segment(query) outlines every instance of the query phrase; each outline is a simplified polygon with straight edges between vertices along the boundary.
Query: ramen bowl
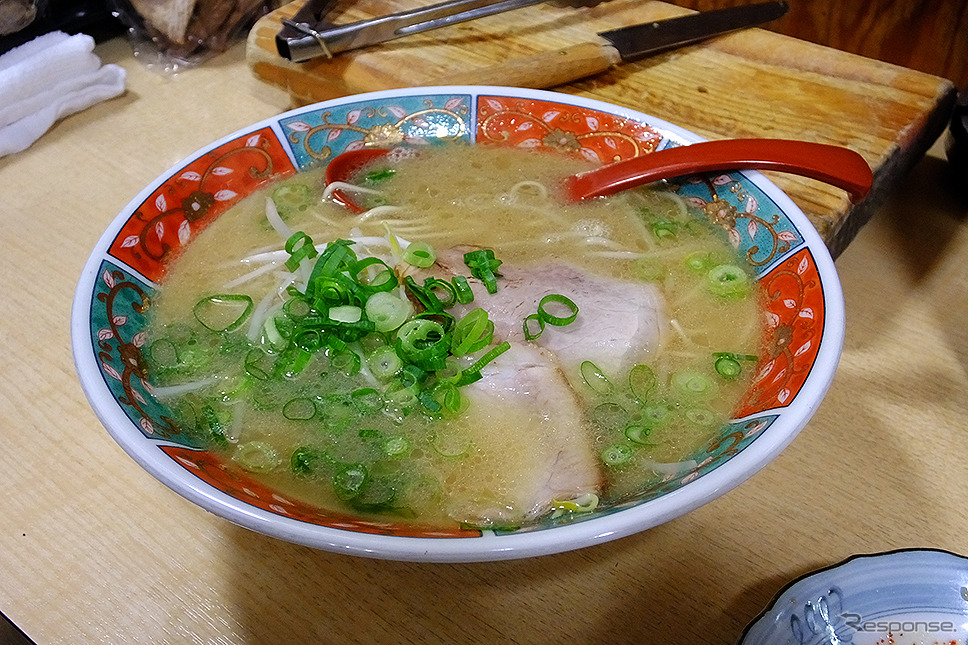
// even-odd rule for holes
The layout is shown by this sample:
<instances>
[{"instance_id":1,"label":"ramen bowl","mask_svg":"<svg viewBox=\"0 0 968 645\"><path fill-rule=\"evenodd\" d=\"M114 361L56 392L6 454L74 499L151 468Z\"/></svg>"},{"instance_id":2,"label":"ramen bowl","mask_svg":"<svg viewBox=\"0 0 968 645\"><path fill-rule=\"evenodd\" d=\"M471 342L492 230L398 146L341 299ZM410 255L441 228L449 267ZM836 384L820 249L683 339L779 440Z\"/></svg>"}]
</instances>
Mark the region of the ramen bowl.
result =
<instances>
[{"instance_id":1,"label":"ramen bowl","mask_svg":"<svg viewBox=\"0 0 968 645\"><path fill-rule=\"evenodd\" d=\"M321 169L340 152L367 146L429 146L442 141L559 150L603 164L701 140L697 136L674 125L619 106L555 93L512 88L451 86L393 90L344 98L296 109L226 136L180 162L140 192L111 223L87 261L77 287L72 315L73 350L79 378L97 416L119 445L149 473L188 500L233 523L282 540L347 554L398 560L450 562L523 558L587 547L639 532L681 515L734 488L771 460L793 439L815 411L833 378L843 342L844 306L836 271L825 245L804 215L784 193L756 171L726 172L678 180L676 189L698 214L719 226L748 263L749 273L763 286L766 339L755 363L753 382L732 418L686 460L634 494L586 512L550 517L516 528L493 530L461 527L423 528L390 520L378 521L316 507L261 483L197 441L174 421L172 411L152 394L145 359L146 320L168 263L228 208L272 180Z\"/></svg>"}]
</instances>

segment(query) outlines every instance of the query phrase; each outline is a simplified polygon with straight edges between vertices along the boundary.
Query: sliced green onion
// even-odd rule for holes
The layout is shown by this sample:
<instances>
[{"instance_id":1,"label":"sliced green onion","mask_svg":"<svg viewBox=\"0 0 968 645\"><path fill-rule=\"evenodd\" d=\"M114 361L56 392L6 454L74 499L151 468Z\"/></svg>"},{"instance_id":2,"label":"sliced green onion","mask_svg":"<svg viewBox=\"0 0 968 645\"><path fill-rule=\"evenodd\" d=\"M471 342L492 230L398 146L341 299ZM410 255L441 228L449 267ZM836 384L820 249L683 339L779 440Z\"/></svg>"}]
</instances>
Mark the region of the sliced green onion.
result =
<instances>
[{"instance_id":1,"label":"sliced green onion","mask_svg":"<svg viewBox=\"0 0 968 645\"><path fill-rule=\"evenodd\" d=\"M399 282L393 270L382 260L376 257L369 257L360 260L354 264L350 270L350 274L361 284L365 285L370 291L380 292L389 291L397 286ZM374 272L371 267L377 267ZM361 278L361 273L366 276Z\"/></svg>"},{"instance_id":2,"label":"sliced green onion","mask_svg":"<svg viewBox=\"0 0 968 645\"><path fill-rule=\"evenodd\" d=\"M382 182L391 177L396 173L396 169L389 167L381 167L381 168L367 172L362 179L363 182L369 184Z\"/></svg>"},{"instance_id":3,"label":"sliced green onion","mask_svg":"<svg viewBox=\"0 0 968 645\"><path fill-rule=\"evenodd\" d=\"M373 352L367 360L367 365L371 374L380 381L387 381L397 374L403 366L403 362L393 347L386 346Z\"/></svg>"},{"instance_id":4,"label":"sliced green onion","mask_svg":"<svg viewBox=\"0 0 968 645\"><path fill-rule=\"evenodd\" d=\"M442 402L443 408L453 415L457 415L463 413L467 408L469 404L469 400L461 394L460 389L451 383L442 383L435 389L435 397Z\"/></svg>"},{"instance_id":5,"label":"sliced green onion","mask_svg":"<svg viewBox=\"0 0 968 645\"><path fill-rule=\"evenodd\" d=\"M751 282L747 273L741 267L734 265L724 264L711 269L707 274L707 286L713 294L723 298L730 299L742 298L749 294L751 289Z\"/></svg>"},{"instance_id":6,"label":"sliced green onion","mask_svg":"<svg viewBox=\"0 0 968 645\"><path fill-rule=\"evenodd\" d=\"M300 320L309 316L312 312L312 304L304 297L298 295L286 301L283 305L283 310L287 316L294 320Z\"/></svg>"},{"instance_id":7,"label":"sliced green onion","mask_svg":"<svg viewBox=\"0 0 968 645\"><path fill-rule=\"evenodd\" d=\"M692 272L701 274L709 271L714 265L714 261L710 253L699 252L695 252L690 254L685 258L684 262L687 268Z\"/></svg>"},{"instance_id":8,"label":"sliced green onion","mask_svg":"<svg viewBox=\"0 0 968 645\"><path fill-rule=\"evenodd\" d=\"M742 373L742 366L738 360L730 356L721 356L715 360L714 367L717 373L724 378L730 380L736 379Z\"/></svg>"},{"instance_id":9,"label":"sliced green onion","mask_svg":"<svg viewBox=\"0 0 968 645\"><path fill-rule=\"evenodd\" d=\"M553 500L552 504L552 508L558 511L577 513L591 512L597 508L599 503L599 497L593 493L585 493L571 500Z\"/></svg>"},{"instance_id":10,"label":"sliced green onion","mask_svg":"<svg viewBox=\"0 0 968 645\"><path fill-rule=\"evenodd\" d=\"M678 223L672 220L656 220L651 226L653 234L658 240L671 240L677 238L680 227Z\"/></svg>"},{"instance_id":11,"label":"sliced green onion","mask_svg":"<svg viewBox=\"0 0 968 645\"><path fill-rule=\"evenodd\" d=\"M721 352L713 354L715 359L714 368L719 375L728 380L732 380L738 377L742 371L741 361L757 361L758 357L754 355L745 355Z\"/></svg>"},{"instance_id":12,"label":"sliced green onion","mask_svg":"<svg viewBox=\"0 0 968 645\"><path fill-rule=\"evenodd\" d=\"M491 343L494 331L494 323L490 319L486 311L480 308L475 308L466 314L454 327L451 338L451 354L458 357L477 352Z\"/></svg>"},{"instance_id":13,"label":"sliced green onion","mask_svg":"<svg viewBox=\"0 0 968 645\"><path fill-rule=\"evenodd\" d=\"M366 468L363 464L348 464L339 469L334 475L332 481L333 488L336 494L341 500L346 501L353 499L360 494L369 478L368 472Z\"/></svg>"},{"instance_id":14,"label":"sliced green onion","mask_svg":"<svg viewBox=\"0 0 968 645\"><path fill-rule=\"evenodd\" d=\"M298 332L293 339L293 343L300 348L310 352L315 352L325 345L325 334L317 329L305 329Z\"/></svg>"},{"instance_id":15,"label":"sliced green onion","mask_svg":"<svg viewBox=\"0 0 968 645\"><path fill-rule=\"evenodd\" d=\"M424 281L423 288L432 293L437 297L442 307L446 308L454 305L457 301L457 296L455 288L450 282L438 278L430 277Z\"/></svg>"},{"instance_id":16,"label":"sliced green onion","mask_svg":"<svg viewBox=\"0 0 968 645\"><path fill-rule=\"evenodd\" d=\"M523 328L523 332L526 340L535 340L541 336L545 327L545 322L538 313L534 313L525 317L522 324Z\"/></svg>"},{"instance_id":17,"label":"sliced green onion","mask_svg":"<svg viewBox=\"0 0 968 645\"><path fill-rule=\"evenodd\" d=\"M352 305L344 305L330 308L328 314L330 320L342 323L358 323L362 318L363 312L360 307Z\"/></svg>"},{"instance_id":18,"label":"sliced green onion","mask_svg":"<svg viewBox=\"0 0 968 645\"><path fill-rule=\"evenodd\" d=\"M247 352L244 362L244 369L247 374L257 379L265 381L269 379L272 370L271 357L261 349L257 347Z\"/></svg>"},{"instance_id":19,"label":"sliced green onion","mask_svg":"<svg viewBox=\"0 0 968 645\"><path fill-rule=\"evenodd\" d=\"M366 317L374 323L376 331L383 332L388 332L399 328L413 314L413 307L409 301L402 299L390 292L377 292L368 298L365 305Z\"/></svg>"},{"instance_id":20,"label":"sliced green onion","mask_svg":"<svg viewBox=\"0 0 968 645\"><path fill-rule=\"evenodd\" d=\"M634 443L641 444L649 444L649 436L653 429L644 425L633 424L626 427L624 431L625 436Z\"/></svg>"},{"instance_id":21,"label":"sliced green onion","mask_svg":"<svg viewBox=\"0 0 968 645\"><path fill-rule=\"evenodd\" d=\"M450 350L450 337L439 323L426 319L414 319L401 326L397 333L397 347L403 358L425 369L434 370L444 367L444 361Z\"/></svg>"},{"instance_id":22,"label":"sliced green onion","mask_svg":"<svg viewBox=\"0 0 968 645\"><path fill-rule=\"evenodd\" d=\"M330 358L332 366L340 372L348 376L352 376L360 372L362 361L361 357L353 350L346 348L344 349L332 352Z\"/></svg>"},{"instance_id":23,"label":"sliced green onion","mask_svg":"<svg viewBox=\"0 0 968 645\"><path fill-rule=\"evenodd\" d=\"M550 294L545 296L539 301L538 310L538 315L545 323L556 326L565 326L571 324L576 319L579 309L577 305L570 299L560 294ZM565 315L555 315L550 312L549 309L557 306L555 305L563 305L566 311Z\"/></svg>"},{"instance_id":24,"label":"sliced green onion","mask_svg":"<svg viewBox=\"0 0 968 645\"><path fill-rule=\"evenodd\" d=\"M292 272L296 271L303 259L312 259L318 255L313 242L312 238L303 232L299 231L292 234L285 244L285 250L291 256L285 263L286 268Z\"/></svg>"},{"instance_id":25,"label":"sliced green onion","mask_svg":"<svg viewBox=\"0 0 968 645\"><path fill-rule=\"evenodd\" d=\"M153 342L149 345L147 354L154 367L160 369L175 368L179 363L178 348L174 342L167 338L162 338Z\"/></svg>"},{"instance_id":26,"label":"sliced green onion","mask_svg":"<svg viewBox=\"0 0 968 645\"><path fill-rule=\"evenodd\" d=\"M451 280L455 290L457 304L468 304L474 300L474 294L467 280L464 276L456 276Z\"/></svg>"},{"instance_id":27,"label":"sliced green onion","mask_svg":"<svg viewBox=\"0 0 968 645\"><path fill-rule=\"evenodd\" d=\"M385 439L382 443L382 451L385 456L391 458L401 457L410 453L412 449L411 442L404 435L393 435Z\"/></svg>"},{"instance_id":28,"label":"sliced green onion","mask_svg":"<svg viewBox=\"0 0 968 645\"><path fill-rule=\"evenodd\" d=\"M704 428L713 426L720 418L712 411L706 408L695 407L687 410L684 413L687 420L696 425Z\"/></svg>"},{"instance_id":29,"label":"sliced green onion","mask_svg":"<svg viewBox=\"0 0 968 645\"><path fill-rule=\"evenodd\" d=\"M427 410L433 414L436 414L442 411L443 405L429 392L425 390L421 390L417 392L417 399Z\"/></svg>"},{"instance_id":30,"label":"sliced green onion","mask_svg":"<svg viewBox=\"0 0 968 645\"><path fill-rule=\"evenodd\" d=\"M603 462L606 466L612 467L616 467L624 465L630 462L634 456L634 452L631 447L625 444L615 444L605 448L600 455Z\"/></svg>"},{"instance_id":31,"label":"sliced green onion","mask_svg":"<svg viewBox=\"0 0 968 645\"><path fill-rule=\"evenodd\" d=\"M216 445L225 445L228 440L225 429L229 424L227 419L219 415L211 405L202 406L200 423Z\"/></svg>"},{"instance_id":32,"label":"sliced green onion","mask_svg":"<svg viewBox=\"0 0 968 645\"><path fill-rule=\"evenodd\" d=\"M435 451L439 454L446 457L453 458L463 456L469 451L471 443L467 436L458 431L442 428L431 437L431 444Z\"/></svg>"},{"instance_id":33,"label":"sliced green onion","mask_svg":"<svg viewBox=\"0 0 968 645\"><path fill-rule=\"evenodd\" d=\"M585 383L594 391L599 394L608 394L612 389L612 384L596 364L590 361L583 361L580 366L580 373Z\"/></svg>"},{"instance_id":34,"label":"sliced green onion","mask_svg":"<svg viewBox=\"0 0 968 645\"><path fill-rule=\"evenodd\" d=\"M316 416L316 409L314 401L307 397L299 397L289 400L283 407L283 416L289 420L309 420Z\"/></svg>"},{"instance_id":35,"label":"sliced green onion","mask_svg":"<svg viewBox=\"0 0 968 645\"><path fill-rule=\"evenodd\" d=\"M251 312L254 305L251 297L246 295L228 294L217 294L199 300L193 307L193 313L196 320L206 328L214 332L230 332L239 328Z\"/></svg>"},{"instance_id":36,"label":"sliced green onion","mask_svg":"<svg viewBox=\"0 0 968 645\"><path fill-rule=\"evenodd\" d=\"M295 214L306 211L314 202L314 198L312 190L309 185L302 183L293 183L280 186L271 192L271 198L281 219L286 220Z\"/></svg>"},{"instance_id":37,"label":"sliced green onion","mask_svg":"<svg viewBox=\"0 0 968 645\"><path fill-rule=\"evenodd\" d=\"M399 374L400 380L406 387L412 387L422 383L429 377L429 372L414 364L406 364L401 369Z\"/></svg>"},{"instance_id":38,"label":"sliced green onion","mask_svg":"<svg viewBox=\"0 0 968 645\"><path fill-rule=\"evenodd\" d=\"M233 460L240 464L243 468L251 472L265 472L273 469L280 464L281 461L278 455L271 445L262 441L251 441L237 445L233 455Z\"/></svg>"},{"instance_id":39,"label":"sliced green onion","mask_svg":"<svg viewBox=\"0 0 968 645\"><path fill-rule=\"evenodd\" d=\"M651 429L659 428L667 424L670 420L672 415L669 409L666 405L658 404L653 404L643 408L641 412L641 423Z\"/></svg>"},{"instance_id":40,"label":"sliced green onion","mask_svg":"<svg viewBox=\"0 0 968 645\"><path fill-rule=\"evenodd\" d=\"M464 254L464 262L471 271L471 275L477 279L481 280L488 292L492 294L496 293L497 287L496 277L500 275L497 270L503 262L495 257L493 250L487 249L478 249Z\"/></svg>"},{"instance_id":41,"label":"sliced green onion","mask_svg":"<svg viewBox=\"0 0 968 645\"><path fill-rule=\"evenodd\" d=\"M402 382L396 381L385 391L384 397L391 408L407 409L414 405L418 402L416 388L405 386Z\"/></svg>"},{"instance_id":42,"label":"sliced green onion","mask_svg":"<svg viewBox=\"0 0 968 645\"><path fill-rule=\"evenodd\" d=\"M605 402L595 407L591 414L592 417L599 427L608 430L613 430L617 429L625 423L628 418L628 414L622 406L613 402Z\"/></svg>"},{"instance_id":43,"label":"sliced green onion","mask_svg":"<svg viewBox=\"0 0 968 645\"><path fill-rule=\"evenodd\" d=\"M629 387L633 396L638 402L643 403L648 400L650 395L657 385L658 380L652 368L643 364L638 364L631 369L629 373Z\"/></svg>"},{"instance_id":44,"label":"sliced green onion","mask_svg":"<svg viewBox=\"0 0 968 645\"><path fill-rule=\"evenodd\" d=\"M407 248L403 251L402 260L414 266L421 268L427 268L433 265L436 261L436 253L431 245L422 241L414 241L409 244Z\"/></svg>"},{"instance_id":45,"label":"sliced green onion","mask_svg":"<svg viewBox=\"0 0 968 645\"><path fill-rule=\"evenodd\" d=\"M459 374L455 383L459 387L478 381L482 376L481 371L485 366L510 349L510 344L507 340L502 343L494 347L472 365L465 369Z\"/></svg>"},{"instance_id":46,"label":"sliced green onion","mask_svg":"<svg viewBox=\"0 0 968 645\"><path fill-rule=\"evenodd\" d=\"M710 396L716 392L718 388L712 379L701 373L692 371L687 371L674 374L672 378L672 384L675 389L688 396L705 398Z\"/></svg>"},{"instance_id":47,"label":"sliced green onion","mask_svg":"<svg viewBox=\"0 0 968 645\"><path fill-rule=\"evenodd\" d=\"M373 388L361 388L352 392L350 396L353 406L362 414L370 414L375 412L382 408L383 402L382 398L377 390Z\"/></svg>"},{"instance_id":48,"label":"sliced green onion","mask_svg":"<svg viewBox=\"0 0 968 645\"><path fill-rule=\"evenodd\" d=\"M296 475L300 477L306 477L314 475L322 465L330 465L331 459L325 452L306 446L301 446L292 453L290 460L290 470Z\"/></svg>"},{"instance_id":49,"label":"sliced green onion","mask_svg":"<svg viewBox=\"0 0 968 645\"><path fill-rule=\"evenodd\" d=\"M408 291L430 312L443 312L443 305L432 290L427 289L422 286L417 284L413 277L408 275L404 277L404 282Z\"/></svg>"},{"instance_id":50,"label":"sliced green onion","mask_svg":"<svg viewBox=\"0 0 968 645\"><path fill-rule=\"evenodd\" d=\"M317 257L309 279L309 283L311 287L315 285L318 278L323 277L331 278L341 271L350 269L357 261L356 253L349 248L354 242L350 240L338 239L328 245Z\"/></svg>"}]
</instances>

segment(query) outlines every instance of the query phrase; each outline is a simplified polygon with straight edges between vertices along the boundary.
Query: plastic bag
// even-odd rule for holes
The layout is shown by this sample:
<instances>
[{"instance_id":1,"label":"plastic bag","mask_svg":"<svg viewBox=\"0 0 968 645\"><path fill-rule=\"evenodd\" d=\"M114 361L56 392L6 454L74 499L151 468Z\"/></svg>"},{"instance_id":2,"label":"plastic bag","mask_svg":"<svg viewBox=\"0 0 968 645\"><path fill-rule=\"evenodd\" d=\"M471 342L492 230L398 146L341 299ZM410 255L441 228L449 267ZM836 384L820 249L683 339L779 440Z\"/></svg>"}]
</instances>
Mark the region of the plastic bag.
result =
<instances>
[{"instance_id":1,"label":"plastic bag","mask_svg":"<svg viewBox=\"0 0 968 645\"><path fill-rule=\"evenodd\" d=\"M112 0L118 17L130 31L135 55L145 64L164 72L176 72L181 69L198 65L213 55L225 50L234 38L245 32L259 17L284 3L277 0Z\"/></svg>"}]
</instances>

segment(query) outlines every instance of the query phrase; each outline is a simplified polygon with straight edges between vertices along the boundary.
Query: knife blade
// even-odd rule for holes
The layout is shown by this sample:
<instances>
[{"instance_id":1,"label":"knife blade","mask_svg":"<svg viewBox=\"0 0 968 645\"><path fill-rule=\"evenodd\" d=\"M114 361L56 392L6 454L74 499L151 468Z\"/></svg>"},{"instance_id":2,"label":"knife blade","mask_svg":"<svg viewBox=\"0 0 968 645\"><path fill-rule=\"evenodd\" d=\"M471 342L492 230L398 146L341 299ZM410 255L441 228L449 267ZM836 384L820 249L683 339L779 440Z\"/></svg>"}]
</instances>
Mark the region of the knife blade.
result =
<instances>
[{"instance_id":1,"label":"knife blade","mask_svg":"<svg viewBox=\"0 0 968 645\"><path fill-rule=\"evenodd\" d=\"M577 44L561 49L522 57L500 64L468 71L438 79L434 82L442 85L451 84L509 85L539 89L564 84L603 72L623 62L630 62L658 53L743 29L764 24L782 16L788 11L788 2L780 0L707 11L619 28L597 33L600 40Z\"/></svg>"}]
</instances>

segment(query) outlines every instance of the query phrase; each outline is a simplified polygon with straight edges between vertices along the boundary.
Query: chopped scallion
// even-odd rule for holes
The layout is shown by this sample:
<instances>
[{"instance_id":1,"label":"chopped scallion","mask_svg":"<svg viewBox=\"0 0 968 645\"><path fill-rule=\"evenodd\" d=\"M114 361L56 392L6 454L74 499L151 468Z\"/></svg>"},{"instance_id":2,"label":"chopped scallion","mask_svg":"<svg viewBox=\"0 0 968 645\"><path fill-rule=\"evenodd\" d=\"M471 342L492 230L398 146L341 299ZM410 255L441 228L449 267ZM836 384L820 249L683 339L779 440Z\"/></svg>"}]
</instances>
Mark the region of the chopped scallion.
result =
<instances>
[{"instance_id":1,"label":"chopped scallion","mask_svg":"<svg viewBox=\"0 0 968 645\"><path fill-rule=\"evenodd\" d=\"M291 256L285 263L286 268L290 271L296 271L303 259L312 259L318 255L312 239L305 233L300 231L295 233L285 242L285 251Z\"/></svg>"},{"instance_id":2,"label":"chopped scallion","mask_svg":"<svg viewBox=\"0 0 968 645\"><path fill-rule=\"evenodd\" d=\"M402 299L392 293L380 291L370 296L367 300L365 306L366 317L374 323L377 332L388 332L398 329L413 314L413 307L410 302Z\"/></svg>"},{"instance_id":3,"label":"chopped scallion","mask_svg":"<svg viewBox=\"0 0 968 645\"><path fill-rule=\"evenodd\" d=\"M634 443L641 444L649 444L649 436L653 430L645 425L633 424L626 427L624 431L625 436Z\"/></svg>"},{"instance_id":4,"label":"chopped scallion","mask_svg":"<svg viewBox=\"0 0 968 645\"><path fill-rule=\"evenodd\" d=\"M316 409L314 401L310 398L306 397L297 397L287 402L283 407L283 415L286 419L293 420L311 420L316 414Z\"/></svg>"},{"instance_id":5,"label":"chopped scallion","mask_svg":"<svg viewBox=\"0 0 968 645\"><path fill-rule=\"evenodd\" d=\"M684 394L690 397L699 398L705 398L710 396L717 391L717 387L713 380L704 374L693 371L678 372L672 376L672 384L675 389Z\"/></svg>"},{"instance_id":6,"label":"chopped scallion","mask_svg":"<svg viewBox=\"0 0 968 645\"><path fill-rule=\"evenodd\" d=\"M538 311L539 317L546 323L555 326L565 326L570 324L575 321L579 310L578 306L570 299L560 294L548 294L539 300ZM559 310L558 313L563 315L552 314L552 310ZM559 311L563 306L565 311Z\"/></svg>"},{"instance_id":7,"label":"chopped scallion","mask_svg":"<svg viewBox=\"0 0 968 645\"><path fill-rule=\"evenodd\" d=\"M436 253L431 245L422 241L414 241L403 251L402 258L407 263L420 268L427 268L433 265L436 261Z\"/></svg>"},{"instance_id":8,"label":"chopped scallion","mask_svg":"<svg viewBox=\"0 0 968 645\"><path fill-rule=\"evenodd\" d=\"M281 461L278 455L271 445L262 441L251 441L237 445L233 456L233 460L240 464L244 469L253 472L265 472L274 469Z\"/></svg>"},{"instance_id":9,"label":"chopped scallion","mask_svg":"<svg viewBox=\"0 0 968 645\"><path fill-rule=\"evenodd\" d=\"M583 361L580 366L580 374L587 385L596 393L604 395L612 391L612 385L609 380L597 365L590 361Z\"/></svg>"},{"instance_id":10,"label":"chopped scallion","mask_svg":"<svg viewBox=\"0 0 968 645\"><path fill-rule=\"evenodd\" d=\"M545 327L545 322L538 313L534 313L525 317L522 324L523 326L523 332L526 340L535 340L541 336Z\"/></svg>"},{"instance_id":11,"label":"chopped scallion","mask_svg":"<svg viewBox=\"0 0 968 645\"><path fill-rule=\"evenodd\" d=\"M638 364L631 369L629 373L629 387L633 396L638 402L643 403L647 400L656 386L658 381L654 371L648 365Z\"/></svg>"},{"instance_id":12,"label":"chopped scallion","mask_svg":"<svg viewBox=\"0 0 968 645\"><path fill-rule=\"evenodd\" d=\"M252 298L246 295L228 294L218 294L204 298L196 303L193 308L193 313L197 321L208 330L215 332L231 332L239 328L250 314L254 306Z\"/></svg>"},{"instance_id":13,"label":"chopped scallion","mask_svg":"<svg viewBox=\"0 0 968 645\"><path fill-rule=\"evenodd\" d=\"M497 259L492 249L479 249L464 254L464 262L471 271L471 275L480 280L491 295L497 292L497 284L496 277L500 276L497 270L503 262Z\"/></svg>"},{"instance_id":14,"label":"chopped scallion","mask_svg":"<svg viewBox=\"0 0 968 645\"><path fill-rule=\"evenodd\" d=\"M632 460L634 453L631 447L625 444L615 444L605 448L601 453L601 459L606 466L613 467L618 467L627 464Z\"/></svg>"},{"instance_id":15,"label":"chopped scallion","mask_svg":"<svg viewBox=\"0 0 968 645\"><path fill-rule=\"evenodd\" d=\"M457 303L462 304L468 304L474 300L474 294L467 280L464 276L455 276L452 280L456 296Z\"/></svg>"},{"instance_id":16,"label":"chopped scallion","mask_svg":"<svg viewBox=\"0 0 968 645\"><path fill-rule=\"evenodd\" d=\"M475 308L466 314L460 321L456 323L452 332L451 343L451 354L458 357L477 352L487 346L492 341L494 330L494 323L490 319L486 311L480 308Z\"/></svg>"},{"instance_id":17,"label":"chopped scallion","mask_svg":"<svg viewBox=\"0 0 968 645\"><path fill-rule=\"evenodd\" d=\"M722 352L712 354L715 358L714 367L717 373L722 377L728 380L732 380L738 377L742 371L741 361L755 361L759 358L754 355L745 355Z\"/></svg>"},{"instance_id":18,"label":"chopped scallion","mask_svg":"<svg viewBox=\"0 0 968 645\"><path fill-rule=\"evenodd\" d=\"M726 299L736 299L746 297L751 292L751 282L749 276L740 266L725 264L711 269L707 274L707 286L713 294Z\"/></svg>"}]
</instances>

